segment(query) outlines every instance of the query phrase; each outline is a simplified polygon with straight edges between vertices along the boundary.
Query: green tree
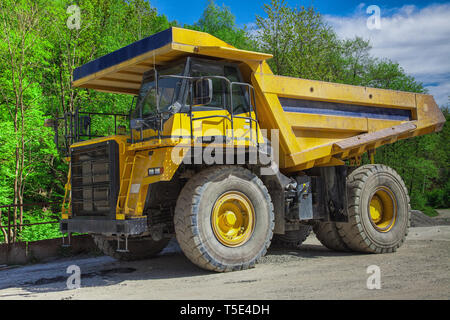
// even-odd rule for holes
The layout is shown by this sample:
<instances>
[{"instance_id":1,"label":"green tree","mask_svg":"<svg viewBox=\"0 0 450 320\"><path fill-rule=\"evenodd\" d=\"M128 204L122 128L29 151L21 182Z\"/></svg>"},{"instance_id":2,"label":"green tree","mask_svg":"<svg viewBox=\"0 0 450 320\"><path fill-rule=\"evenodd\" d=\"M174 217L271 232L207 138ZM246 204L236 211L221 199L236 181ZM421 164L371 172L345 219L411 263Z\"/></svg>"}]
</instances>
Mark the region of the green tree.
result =
<instances>
[{"instance_id":1,"label":"green tree","mask_svg":"<svg viewBox=\"0 0 450 320\"><path fill-rule=\"evenodd\" d=\"M209 2L198 22L193 25L184 25L185 28L191 29L208 33L240 49L249 50L255 49L255 42L248 37L246 28L239 28L236 24L236 17L231 13L230 8L224 5L220 8L213 0L209 0Z\"/></svg>"},{"instance_id":2,"label":"green tree","mask_svg":"<svg viewBox=\"0 0 450 320\"><path fill-rule=\"evenodd\" d=\"M3 155L7 159L1 164L8 166L13 176L4 176L1 190L6 193L6 197L11 197L14 205L20 206L14 208L13 220L14 224L23 222L23 209L20 205L24 203L24 198L27 180L35 173L38 163L44 162L55 152L50 145L51 137L44 129L36 128L36 121L43 120L39 107L43 95L39 84L43 81L43 74L42 70L45 66L45 59L48 55L48 42L44 36L46 29L41 19L43 15L39 1L4 1L0 6L0 16L2 25L0 58L3 72L0 76L1 107L8 116L4 119L5 123L10 125L11 130L4 130L10 135L0 137L9 148ZM14 240L16 236L16 231L9 235ZM13 187L8 189L7 185L12 181Z\"/></svg>"},{"instance_id":3,"label":"green tree","mask_svg":"<svg viewBox=\"0 0 450 320\"><path fill-rule=\"evenodd\" d=\"M288 6L285 0L271 0L270 4L264 4L264 10L266 17L256 16L257 30L256 37L260 50L271 53L275 56L269 63L275 74L327 81L336 81L339 73L338 69L341 49L340 43L334 31L326 23L314 7L308 7L292 8Z\"/></svg>"}]
</instances>

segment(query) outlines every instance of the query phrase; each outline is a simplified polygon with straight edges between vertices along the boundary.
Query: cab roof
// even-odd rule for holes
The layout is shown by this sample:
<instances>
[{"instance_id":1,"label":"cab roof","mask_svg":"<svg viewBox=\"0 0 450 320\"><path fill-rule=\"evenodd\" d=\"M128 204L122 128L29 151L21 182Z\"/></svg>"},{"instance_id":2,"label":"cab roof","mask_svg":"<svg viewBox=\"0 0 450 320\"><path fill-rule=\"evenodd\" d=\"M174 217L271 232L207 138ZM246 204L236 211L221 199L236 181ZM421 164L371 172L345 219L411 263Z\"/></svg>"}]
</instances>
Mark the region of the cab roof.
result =
<instances>
[{"instance_id":1,"label":"cab roof","mask_svg":"<svg viewBox=\"0 0 450 320\"><path fill-rule=\"evenodd\" d=\"M238 62L255 61L264 61L271 58L273 55L237 49L221 40L207 33L173 27L136 42L86 64L74 70L72 87L87 88L105 92L138 95L144 73L152 69L155 65L160 66L184 57L196 55L220 58Z\"/></svg>"}]
</instances>

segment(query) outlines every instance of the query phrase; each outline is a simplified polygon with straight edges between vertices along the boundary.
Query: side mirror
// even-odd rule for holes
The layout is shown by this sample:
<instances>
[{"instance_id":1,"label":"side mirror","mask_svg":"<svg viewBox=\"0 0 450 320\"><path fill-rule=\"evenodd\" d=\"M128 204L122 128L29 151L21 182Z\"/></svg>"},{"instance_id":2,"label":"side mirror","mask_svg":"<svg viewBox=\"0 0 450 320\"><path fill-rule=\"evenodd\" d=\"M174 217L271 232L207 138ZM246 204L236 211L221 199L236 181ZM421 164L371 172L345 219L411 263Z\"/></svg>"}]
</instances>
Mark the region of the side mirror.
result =
<instances>
[{"instance_id":1,"label":"side mirror","mask_svg":"<svg viewBox=\"0 0 450 320\"><path fill-rule=\"evenodd\" d=\"M195 81L193 85L193 105L207 105L211 103L213 99L213 84L212 79L201 79L196 81Z\"/></svg>"},{"instance_id":2,"label":"side mirror","mask_svg":"<svg viewBox=\"0 0 450 320\"><path fill-rule=\"evenodd\" d=\"M132 119L130 122L130 126L131 130L139 130L143 128L144 126L144 121L141 119Z\"/></svg>"}]
</instances>

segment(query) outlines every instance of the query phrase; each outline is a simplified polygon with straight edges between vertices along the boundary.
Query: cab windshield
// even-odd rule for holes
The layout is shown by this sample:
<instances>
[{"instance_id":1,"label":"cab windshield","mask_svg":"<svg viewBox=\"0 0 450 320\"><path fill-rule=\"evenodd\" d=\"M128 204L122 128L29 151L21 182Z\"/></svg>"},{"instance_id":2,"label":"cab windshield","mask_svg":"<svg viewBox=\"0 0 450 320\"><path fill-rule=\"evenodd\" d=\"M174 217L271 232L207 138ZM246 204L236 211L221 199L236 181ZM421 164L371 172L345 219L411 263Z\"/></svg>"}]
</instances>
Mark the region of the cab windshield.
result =
<instances>
[{"instance_id":1,"label":"cab windshield","mask_svg":"<svg viewBox=\"0 0 450 320\"><path fill-rule=\"evenodd\" d=\"M172 106L179 102L180 96L179 94L182 86L182 79L178 78L166 78L162 76L171 75L183 75L185 70L185 62L177 65L159 70L152 70L144 74L144 78L137 101L135 110L132 114L132 119L144 119L152 116L158 112L170 112ZM155 75L157 75L159 79L156 86ZM158 86L158 95L156 91Z\"/></svg>"}]
</instances>

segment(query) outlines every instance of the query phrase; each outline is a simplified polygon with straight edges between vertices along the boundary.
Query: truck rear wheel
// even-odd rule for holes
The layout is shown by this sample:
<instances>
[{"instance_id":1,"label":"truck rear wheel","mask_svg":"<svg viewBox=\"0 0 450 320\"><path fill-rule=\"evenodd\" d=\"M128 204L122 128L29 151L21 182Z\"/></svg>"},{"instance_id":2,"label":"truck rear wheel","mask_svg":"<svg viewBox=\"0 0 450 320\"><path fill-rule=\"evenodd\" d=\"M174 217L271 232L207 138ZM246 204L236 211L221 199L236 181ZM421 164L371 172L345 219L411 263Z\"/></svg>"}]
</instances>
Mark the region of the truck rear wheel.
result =
<instances>
[{"instance_id":1,"label":"truck rear wheel","mask_svg":"<svg viewBox=\"0 0 450 320\"><path fill-rule=\"evenodd\" d=\"M371 253L386 253L396 251L403 243L408 233L411 213L410 202L407 189L401 177L392 169L383 165L368 165L359 168L351 173L347 180L348 206L349 223L336 223L341 238L349 248L355 251Z\"/></svg>"},{"instance_id":2,"label":"truck rear wheel","mask_svg":"<svg viewBox=\"0 0 450 320\"><path fill-rule=\"evenodd\" d=\"M112 240L108 238L101 235L93 235L93 239L98 248L106 255L110 256L116 259L124 261L131 261L147 259L151 258L155 256L159 253L166 247L170 240L171 239L163 239L159 241L154 241L151 239L128 239L128 248L129 252L117 252L117 240Z\"/></svg>"},{"instance_id":3,"label":"truck rear wheel","mask_svg":"<svg viewBox=\"0 0 450 320\"><path fill-rule=\"evenodd\" d=\"M315 234L317 238L321 243L324 246L331 250L340 251L349 251L349 249L345 243L342 239L339 233L335 222L316 222L313 229Z\"/></svg>"},{"instance_id":4,"label":"truck rear wheel","mask_svg":"<svg viewBox=\"0 0 450 320\"><path fill-rule=\"evenodd\" d=\"M310 234L312 230L312 226L303 226L298 230L287 231L284 235L279 234L275 234L273 238L272 245L274 247L281 247L295 249L299 248L302 244L307 238Z\"/></svg>"},{"instance_id":5,"label":"truck rear wheel","mask_svg":"<svg viewBox=\"0 0 450 320\"><path fill-rule=\"evenodd\" d=\"M249 170L239 167L231 166L210 167L191 178L182 190L176 205L174 221L177 240L186 257L198 266L204 269L219 272L237 271L254 267L260 258L264 256L270 244L273 235L274 221L273 205L267 189L259 178Z\"/></svg>"}]
</instances>

